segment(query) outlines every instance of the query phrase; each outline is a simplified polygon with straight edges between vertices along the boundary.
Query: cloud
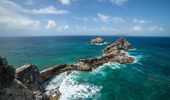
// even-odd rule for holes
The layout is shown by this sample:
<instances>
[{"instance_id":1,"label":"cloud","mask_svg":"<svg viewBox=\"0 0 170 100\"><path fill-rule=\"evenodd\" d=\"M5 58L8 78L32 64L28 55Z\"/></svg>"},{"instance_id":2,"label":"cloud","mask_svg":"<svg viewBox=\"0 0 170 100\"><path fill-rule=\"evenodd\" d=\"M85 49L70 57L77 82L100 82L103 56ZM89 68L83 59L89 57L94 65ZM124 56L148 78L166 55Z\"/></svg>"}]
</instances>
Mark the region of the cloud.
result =
<instances>
[{"instance_id":1,"label":"cloud","mask_svg":"<svg viewBox=\"0 0 170 100\"><path fill-rule=\"evenodd\" d=\"M128 0L111 0L109 1L118 6L123 6L127 1Z\"/></svg>"},{"instance_id":2,"label":"cloud","mask_svg":"<svg viewBox=\"0 0 170 100\"><path fill-rule=\"evenodd\" d=\"M139 24L145 24L151 22L146 20L140 19L135 19L137 18L133 19L133 22Z\"/></svg>"},{"instance_id":3,"label":"cloud","mask_svg":"<svg viewBox=\"0 0 170 100\"><path fill-rule=\"evenodd\" d=\"M35 30L38 29L38 28L41 23L39 20L35 20L28 17L28 16L22 14L26 11L24 10L20 7L20 6L15 3L11 1L5 0L0 0L0 26L4 28L5 29L22 29L20 30L25 29L33 29L33 31L35 27Z\"/></svg>"},{"instance_id":4,"label":"cloud","mask_svg":"<svg viewBox=\"0 0 170 100\"><path fill-rule=\"evenodd\" d=\"M54 20L48 20L48 22L45 28L49 30L57 31L58 32L62 32L68 29L69 27L69 25L68 24L64 24L58 23Z\"/></svg>"},{"instance_id":5,"label":"cloud","mask_svg":"<svg viewBox=\"0 0 170 100\"><path fill-rule=\"evenodd\" d=\"M68 30L69 26L70 25L65 24L67 25L59 25L56 29L56 31L61 32L66 31L64 30Z\"/></svg>"},{"instance_id":6,"label":"cloud","mask_svg":"<svg viewBox=\"0 0 170 100\"><path fill-rule=\"evenodd\" d=\"M48 20L48 22L46 28L47 29L51 29L56 27L57 25L55 21L53 20Z\"/></svg>"},{"instance_id":7,"label":"cloud","mask_svg":"<svg viewBox=\"0 0 170 100\"><path fill-rule=\"evenodd\" d=\"M141 26L139 25L135 26L131 29L134 31L138 31L138 32L142 30Z\"/></svg>"},{"instance_id":8,"label":"cloud","mask_svg":"<svg viewBox=\"0 0 170 100\"><path fill-rule=\"evenodd\" d=\"M60 10L52 6L48 6L48 7L37 9L33 9L32 11L33 13L44 14L67 14L69 12L65 10Z\"/></svg>"},{"instance_id":9,"label":"cloud","mask_svg":"<svg viewBox=\"0 0 170 100\"><path fill-rule=\"evenodd\" d=\"M33 0L28 0L24 3L27 5L32 5L34 3Z\"/></svg>"},{"instance_id":10,"label":"cloud","mask_svg":"<svg viewBox=\"0 0 170 100\"><path fill-rule=\"evenodd\" d=\"M58 0L64 5L70 5L70 4L72 0Z\"/></svg>"},{"instance_id":11,"label":"cloud","mask_svg":"<svg viewBox=\"0 0 170 100\"><path fill-rule=\"evenodd\" d=\"M124 23L125 21L123 18L119 17L115 16L117 17L114 17L112 18L113 22L118 23Z\"/></svg>"},{"instance_id":12,"label":"cloud","mask_svg":"<svg viewBox=\"0 0 170 100\"><path fill-rule=\"evenodd\" d=\"M97 14L97 15L102 22L106 23L111 22L119 24L120 23L124 23L125 21L122 17L114 16L110 16L100 13Z\"/></svg>"},{"instance_id":13,"label":"cloud","mask_svg":"<svg viewBox=\"0 0 170 100\"><path fill-rule=\"evenodd\" d=\"M152 32L165 32L166 30L162 27L156 26L152 26L151 28L150 26L148 30Z\"/></svg>"},{"instance_id":14,"label":"cloud","mask_svg":"<svg viewBox=\"0 0 170 100\"><path fill-rule=\"evenodd\" d=\"M106 15L99 13L97 15L101 21L106 22L108 22L110 18L111 17Z\"/></svg>"}]
</instances>

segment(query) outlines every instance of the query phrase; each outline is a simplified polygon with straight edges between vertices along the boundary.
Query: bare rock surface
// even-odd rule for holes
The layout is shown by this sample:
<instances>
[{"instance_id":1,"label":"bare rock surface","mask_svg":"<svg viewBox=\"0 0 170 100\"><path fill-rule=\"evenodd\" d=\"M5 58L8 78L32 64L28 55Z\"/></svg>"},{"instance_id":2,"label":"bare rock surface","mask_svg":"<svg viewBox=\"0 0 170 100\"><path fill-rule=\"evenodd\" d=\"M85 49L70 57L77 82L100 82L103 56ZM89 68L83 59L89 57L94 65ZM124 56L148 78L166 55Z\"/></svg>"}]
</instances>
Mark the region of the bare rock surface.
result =
<instances>
[{"instance_id":1,"label":"bare rock surface","mask_svg":"<svg viewBox=\"0 0 170 100\"><path fill-rule=\"evenodd\" d=\"M92 44L97 44L104 43L104 39L103 39L99 37L94 39L93 39L89 42Z\"/></svg>"}]
</instances>

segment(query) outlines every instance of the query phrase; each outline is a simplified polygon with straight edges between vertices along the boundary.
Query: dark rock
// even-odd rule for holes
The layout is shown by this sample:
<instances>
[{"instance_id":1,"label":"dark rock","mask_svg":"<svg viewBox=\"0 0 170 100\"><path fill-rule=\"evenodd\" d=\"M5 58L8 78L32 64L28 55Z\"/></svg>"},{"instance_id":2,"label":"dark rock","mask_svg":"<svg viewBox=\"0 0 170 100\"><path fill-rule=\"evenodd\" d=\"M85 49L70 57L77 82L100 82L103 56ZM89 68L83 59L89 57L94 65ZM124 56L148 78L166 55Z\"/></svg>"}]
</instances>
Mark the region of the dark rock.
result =
<instances>
[{"instance_id":1,"label":"dark rock","mask_svg":"<svg viewBox=\"0 0 170 100\"><path fill-rule=\"evenodd\" d=\"M16 79L15 78L15 69L10 65L8 65L8 63L5 58L1 58L0 56L0 100L33 100L35 99L32 91L29 90L26 86Z\"/></svg>"},{"instance_id":2,"label":"dark rock","mask_svg":"<svg viewBox=\"0 0 170 100\"><path fill-rule=\"evenodd\" d=\"M54 89L53 89L49 91L49 97L48 95L49 100L58 100L61 94L58 89L58 88Z\"/></svg>"},{"instance_id":3,"label":"dark rock","mask_svg":"<svg viewBox=\"0 0 170 100\"><path fill-rule=\"evenodd\" d=\"M39 69L38 70L37 66L31 64L27 64L23 66L16 69L16 79L20 80L28 89L33 90L39 90L43 89L42 86L42 81Z\"/></svg>"},{"instance_id":4,"label":"dark rock","mask_svg":"<svg viewBox=\"0 0 170 100\"><path fill-rule=\"evenodd\" d=\"M1 58L0 56L0 89L1 87L5 88L10 87L14 79L15 75L15 70L10 64L9 66L5 58Z\"/></svg>"}]
</instances>

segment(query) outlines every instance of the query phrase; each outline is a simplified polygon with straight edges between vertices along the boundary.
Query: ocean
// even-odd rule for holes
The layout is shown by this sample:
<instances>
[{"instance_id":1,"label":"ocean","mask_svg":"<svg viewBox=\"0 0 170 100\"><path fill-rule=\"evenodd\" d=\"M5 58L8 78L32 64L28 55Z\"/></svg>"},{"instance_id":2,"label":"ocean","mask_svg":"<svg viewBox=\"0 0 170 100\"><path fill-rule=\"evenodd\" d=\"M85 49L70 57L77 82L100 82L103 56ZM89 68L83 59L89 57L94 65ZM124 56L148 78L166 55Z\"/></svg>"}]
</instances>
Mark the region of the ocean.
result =
<instances>
[{"instance_id":1,"label":"ocean","mask_svg":"<svg viewBox=\"0 0 170 100\"><path fill-rule=\"evenodd\" d=\"M43 84L47 90L55 88L59 86L59 89L62 95L61 94L60 100L170 100L170 41L170 37L130 37L123 37L131 42L134 49L127 52L126 53L136 58L136 62L132 64L125 65L117 63L105 64L99 67L91 72L84 72L74 71L70 74L67 77L66 72L56 76L46 84ZM55 37L0 37L0 56L7 58L8 62L16 68L21 66L27 63L31 63L37 66L41 70L49 68L59 64L73 64L80 59L97 57L101 56L105 47L120 37L110 36L99 36L105 39L105 44L101 45L90 45L89 42L92 39L98 36L57 36Z\"/></svg>"}]
</instances>

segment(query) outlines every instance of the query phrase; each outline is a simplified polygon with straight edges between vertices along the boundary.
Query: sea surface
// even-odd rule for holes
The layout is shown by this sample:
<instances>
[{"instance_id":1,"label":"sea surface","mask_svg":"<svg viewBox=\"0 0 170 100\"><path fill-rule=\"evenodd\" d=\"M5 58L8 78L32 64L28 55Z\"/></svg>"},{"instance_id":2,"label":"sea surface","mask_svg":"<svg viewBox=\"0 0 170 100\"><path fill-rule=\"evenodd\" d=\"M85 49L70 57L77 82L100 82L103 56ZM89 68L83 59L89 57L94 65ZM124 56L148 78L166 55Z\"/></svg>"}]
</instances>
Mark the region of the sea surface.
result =
<instances>
[{"instance_id":1,"label":"sea surface","mask_svg":"<svg viewBox=\"0 0 170 100\"><path fill-rule=\"evenodd\" d=\"M125 53L135 57L137 61L135 63L126 65L116 63L106 64L103 65L91 72L84 72L74 71L70 74L67 77L65 72L55 77L46 84L44 85L47 90L49 90L60 86L59 89L62 94L59 100L170 100L170 37L124 37L130 42L131 42L134 49ZM11 64L16 68L21 66L27 63L31 63L37 65L41 71L43 70L59 64L73 64L79 59L97 57L101 56L105 47L120 37L108 36L100 36L106 40L105 44L97 45L90 45L89 41L97 36L59 36L57 37L12 37L0 38L0 56L6 57L10 64Z\"/></svg>"}]
</instances>

